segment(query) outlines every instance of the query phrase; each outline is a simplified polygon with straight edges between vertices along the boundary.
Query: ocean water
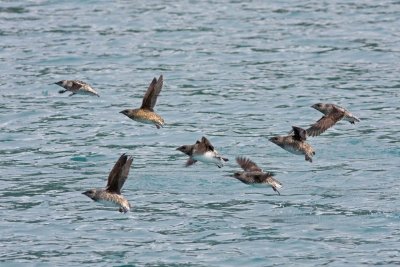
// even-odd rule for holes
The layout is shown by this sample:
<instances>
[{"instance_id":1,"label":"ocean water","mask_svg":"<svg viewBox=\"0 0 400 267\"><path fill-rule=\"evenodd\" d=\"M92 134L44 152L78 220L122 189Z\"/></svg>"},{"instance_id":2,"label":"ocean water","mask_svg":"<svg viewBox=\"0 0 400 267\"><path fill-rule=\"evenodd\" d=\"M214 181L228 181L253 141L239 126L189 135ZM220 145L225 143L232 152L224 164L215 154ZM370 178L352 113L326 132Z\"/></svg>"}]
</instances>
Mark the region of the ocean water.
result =
<instances>
[{"instance_id":1,"label":"ocean water","mask_svg":"<svg viewBox=\"0 0 400 267\"><path fill-rule=\"evenodd\" d=\"M395 1L46 1L0 1L0 266L7 266L241 266L400 266L400 75L400 3ZM336 103L347 108L362 120L356 126L343 121L322 135L309 140L316 151L313 163L305 162L304 157L291 154L268 141L270 137L287 133L293 125L306 127L322 115L309 106L318 102ZM133 154L134 162L122 192L134 206L131 212L122 215L117 208L101 206L80 193L86 189L105 186L109 172L121 153ZM152 78L164 74L165 83L155 109L167 122L163 129L135 122L119 113L122 109L139 107L145 91ZM229 176L240 169L235 161L235 156L248 156L265 170L272 171L284 187L279 196L269 188L246 185ZM229 161L223 168L198 163L188 169L184 167L187 157L175 149L180 145L193 143L204 134ZM102 97L59 95L59 86L52 84L63 79L79 79L91 83Z\"/></svg>"}]
</instances>

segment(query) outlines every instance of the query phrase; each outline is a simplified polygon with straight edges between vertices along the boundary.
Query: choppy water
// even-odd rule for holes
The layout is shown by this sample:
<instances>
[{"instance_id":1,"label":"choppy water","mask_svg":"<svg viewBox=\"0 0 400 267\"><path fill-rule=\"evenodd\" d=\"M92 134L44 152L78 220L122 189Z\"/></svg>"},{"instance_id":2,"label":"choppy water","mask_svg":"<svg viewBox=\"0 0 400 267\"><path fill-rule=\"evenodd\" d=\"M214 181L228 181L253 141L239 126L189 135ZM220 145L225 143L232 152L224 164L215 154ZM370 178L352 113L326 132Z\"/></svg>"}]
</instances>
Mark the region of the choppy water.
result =
<instances>
[{"instance_id":1,"label":"choppy water","mask_svg":"<svg viewBox=\"0 0 400 267\"><path fill-rule=\"evenodd\" d=\"M394 1L170 1L1 1L0 6L0 172L0 259L2 267L8 264L114 266L127 264L142 266L316 266L400 265L399 157L400 33L400 2ZM363 120L356 126L341 122L321 136L310 140L317 152L312 164L305 162L303 157L290 154L267 140L270 136L287 133L291 125L307 126L322 115L309 106L317 102L329 102L344 105ZM80 193L86 189L104 186L109 172L119 155L125 152L134 154L134 163L123 193L135 205L132 212L122 215L114 208L102 207ZM126 108L138 107L149 82L161 73L165 78L165 85L155 110L165 118L167 125L161 130L129 120L117 112ZM249 156L263 168L274 172L284 186L279 197L270 188L250 187L227 176L239 169L234 160L237 155ZM186 157L174 149L180 145L193 143L205 134L221 153L231 159L223 169L200 164L185 169ZM62 79L80 79L92 83L102 97L58 95L58 86L51 84Z\"/></svg>"}]
</instances>

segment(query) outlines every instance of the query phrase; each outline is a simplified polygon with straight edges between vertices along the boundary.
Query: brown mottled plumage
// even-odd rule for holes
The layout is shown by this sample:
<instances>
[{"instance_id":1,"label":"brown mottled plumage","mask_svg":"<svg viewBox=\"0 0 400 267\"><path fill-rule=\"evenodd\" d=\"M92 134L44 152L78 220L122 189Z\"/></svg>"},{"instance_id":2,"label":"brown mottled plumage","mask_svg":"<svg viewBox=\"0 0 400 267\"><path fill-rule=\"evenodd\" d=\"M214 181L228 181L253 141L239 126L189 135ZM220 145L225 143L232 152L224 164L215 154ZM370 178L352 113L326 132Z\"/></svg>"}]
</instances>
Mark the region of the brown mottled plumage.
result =
<instances>
[{"instance_id":1,"label":"brown mottled plumage","mask_svg":"<svg viewBox=\"0 0 400 267\"><path fill-rule=\"evenodd\" d=\"M311 137L317 136L321 134L330 128L345 116L345 112L342 110L332 105L331 110L331 111L322 117L315 123L309 128L306 131L308 136L313 136Z\"/></svg>"},{"instance_id":2,"label":"brown mottled plumage","mask_svg":"<svg viewBox=\"0 0 400 267\"><path fill-rule=\"evenodd\" d=\"M237 157L236 160L241 167L244 171L242 172L235 172L234 175L235 178L247 184L266 184L271 186L273 190L279 194L278 188L282 188L282 184L278 180L274 179L273 174L269 172L263 172L263 170L257 166L254 162L247 158L243 157Z\"/></svg>"},{"instance_id":3,"label":"brown mottled plumage","mask_svg":"<svg viewBox=\"0 0 400 267\"><path fill-rule=\"evenodd\" d=\"M154 112L154 107L157 101L157 98L162 88L163 84L163 77L164 76L160 75L159 79L154 78L150 84L143 98L142 104L139 109L126 109L120 112L133 120L143 123L154 124L158 129L164 125L164 121L161 116Z\"/></svg>"},{"instance_id":4,"label":"brown mottled plumage","mask_svg":"<svg viewBox=\"0 0 400 267\"><path fill-rule=\"evenodd\" d=\"M80 94L95 95L99 97L100 97L98 93L88 84L82 81L76 80L61 80L61 81L54 83L64 88L66 89L64 90L60 90L59 92L60 94L64 93L68 91L72 93L68 96L72 96L76 94Z\"/></svg>"},{"instance_id":5,"label":"brown mottled plumage","mask_svg":"<svg viewBox=\"0 0 400 267\"><path fill-rule=\"evenodd\" d=\"M344 115L343 120L350 122L351 124L355 124L356 122L360 122L360 119L355 116L346 109L340 106L334 104L322 103L317 103L313 105L312 106L310 106L319 111L325 115L327 115L332 111L334 107L344 112Z\"/></svg>"},{"instance_id":6,"label":"brown mottled plumage","mask_svg":"<svg viewBox=\"0 0 400 267\"><path fill-rule=\"evenodd\" d=\"M270 138L269 140L287 151L294 154L301 155L305 155L305 160L311 162L312 162L312 158L315 153L314 149L306 142L306 134L305 130L299 127L292 126L294 134L286 136L278 136Z\"/></svg>"},{"instance_id":7,"label":"brown mottled plumage","mask_svg":"<svg viewBox=\"0 0 400 267\"><path fill-rule=\"evenodd\" d=\"M106 204L116 205L120 207L119 211L125 213L130 210L131 206L127 199L121 195L121 190L128 176L131 164L132 164L133 158L124 154L123 153L115 164L108 177L107 185L105 189L93 189L83 192L87 196L96 202L100 202Z\"/></svg>"}]
</instances>

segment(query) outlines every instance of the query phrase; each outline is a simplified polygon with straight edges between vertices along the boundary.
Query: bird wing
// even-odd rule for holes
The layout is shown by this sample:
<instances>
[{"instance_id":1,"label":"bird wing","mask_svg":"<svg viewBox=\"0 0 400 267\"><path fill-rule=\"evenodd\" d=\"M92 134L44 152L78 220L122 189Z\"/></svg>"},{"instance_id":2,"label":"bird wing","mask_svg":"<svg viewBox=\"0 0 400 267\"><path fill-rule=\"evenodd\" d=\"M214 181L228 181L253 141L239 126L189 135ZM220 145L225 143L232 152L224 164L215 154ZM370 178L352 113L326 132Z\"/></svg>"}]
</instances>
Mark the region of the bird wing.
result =
<instances>
[{"instance_id":1,"label":"bird wing","mask_svg":"<svg viewBox=\"0 0 400 267\"><path fill-rule=\"evenodd\" d=\"M193 153L200 154L206 153L208 151L214 151L214 148L207 138L206 138L203 136L201 140L196 142L196 144L194 146Z\"/></svg>"},{"instance_id":2,"label":"bird wing","mask_svg":"<svg viewBox=\"0 0 400 267\"><path fill-rule=\"evenodd\" d=\"M247 171L243 172L236 173L234 177L246 184L258 184L267 182L268 183L273 179L270 173L263 173L262 171L258 171L246 172Z\"/></svg>"},{"instance_id":3,"label":"bird wing","mask_svg":"<svg viewBox=\"0 0 400 267\"><path fill-rule=\"evenodd\" d=\"M153 109L156 103L157 99L158 96L162 88L163 82L163 77L164 76L160 75L159 79L153 78L153 79L148 88L143 98L142 104L141 108L146 109L153 111Z\"/></svg>"},{"instance_id":4,"label":"bird wing","mask_svg":"<svg viewBox=\"0 0 400 267\"><path fill-rule=\"evenodd\" d=\"M75 92L79 91L82 87L87 86L88 86L88 84L82 81L78 80L72 80L72 85L70 89L69 90L73 92Z\"/></svg>"},{"instance_id":5,"label":"bird wing","mask_svg":"<svg viewBox=\"0 0 400 267\"><path fill-rule=\"evenodd\" d=\"M129 156L122 168L122 170L118 179L118 188L119 192L120 192L124 184L128 177L131 165L133 161L133 157L131 156Z\"/></svg>"},{"instance_id":6,"label":"bird wing","mask_svg":"<svg viewBox=\"0 0 400 267\"><path fill-rule=\"evenodd\" d=\"M307 134L306 130L305 130L301 128L296 126L292 126L292 127L294 134L294 139L298 140L299 141L305 141L307 136Z\"/></svg>"},{"instance_id":7,"label":"bird wing","mask_svg":"<svg viewBox=\"0 0 400 267\"><path fill-rule=\"evenodd\" d=\"M79 80L74 80L73 83L75 86L80 86L81 87L85 86L89 86L89 84L83 81Z\"/></svg>"},{"instance_id":8,"label":"bird wing","mask_svg":"<svg viewBox=\"0 0 400 267\"><path fill-rule=\"evenodd\" d=\"M239 173L235 173L235 175L233 177L246 184L253 184L255 182L253 177L248 175L244 172L237 172Z\"/></svg>"},{"instance_id":9,"label":"bird wing","mask_svg":"<svg viewBox=\"0 0 400 267\"><path fill-rule=\"evenodd\" d=\"M187 167L188 167L196 163L197 161L198 160L194 160L191 156L187 161L185 165Z\"/></svg>"},{"instance_id":10,"label":"bird wing","mask_svg":"<svg viewBox=\"0 0 400 267\"><path fill-rule=\"evenodd\" d=\"M326 115L322 116L321 119L320 119L309 128L306 131L308 136L317 136L321 134L331 127L337 122L343 118L345 113L341 110L335 107L333 107L332 111Z\"/></svg>"},{"instance_id":11,"label":"bird wing","mask_svg":"<svg viewBox=\"0 0 400 267\"><path fill-rule=\"evenodd\" d=\"M110 192L115 192L119 194L120 193L119 186L119 179L123 171L123 168L127 161L128 156L127 156L124 154L126 153L122 154L115 164L110 173L108 179L106 190Z\"/></svg>"},{"instance_id":12,"label":"bird wing","mask_svg":"<svg viewBox=\"0 0 400 267\"><path fill-rule=\"evenodd\" d=\"M201 144L202 142L208 149L209 150L214 151L214 147L213 146L207 138L203 136L201 140Z\"/></svg>"},{"instance_id":13,"label":"bird wing","mask_svg":"<svg viewBox=\"0 0 400 267\"><path fill-rule=\"evenodd\" d=\"M236 160L237 162L244 171L249 172L260 172L263 170L257 166L254 162L247 158L243 157L237 157Z\"/></svg>"}]
</instances>

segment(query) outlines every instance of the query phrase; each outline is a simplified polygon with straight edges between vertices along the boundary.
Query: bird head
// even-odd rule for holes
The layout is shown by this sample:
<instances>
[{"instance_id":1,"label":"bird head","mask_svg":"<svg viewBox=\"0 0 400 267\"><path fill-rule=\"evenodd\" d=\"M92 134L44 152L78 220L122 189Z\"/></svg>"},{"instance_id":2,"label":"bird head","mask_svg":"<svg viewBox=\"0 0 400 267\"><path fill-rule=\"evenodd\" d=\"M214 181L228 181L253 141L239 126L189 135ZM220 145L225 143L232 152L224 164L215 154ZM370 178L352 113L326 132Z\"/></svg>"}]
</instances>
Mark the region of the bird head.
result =
<instances>
[{"instance_id":1,"label":"bird head","mask_svg":"<svg viewBox=\"0 0 400 267\"><path fill-rule=\"evenodd\" d=\"M268 140L273 143L279 145L280 145L280 144L282 141L282 137L280 136L277 136L273 137L268 139Z\"/></svg>"},{"instance_id":2,"label":"bird head","mask_svg":"<svg viewBox=\"0 0 400 267\"><path fill-rule=\"evenodd\" d=\"M324 104L322 103L317 103L311 106L311 107L319 111L320 111L324 108Z\"/></svg>"},{"instance_id":3,"label":"bird head","mask_svg":"<svg viewBox=\"0 0 400 267\"><path fill-rule=\"evenodd\" d=\"M60 80L62 81L55 82L54 84L61 86L63 86L65 82L65 80Z\"/></svg>"},{"instance_id":4,"label":"bird head","mask_svg":"<svg viewBox=\"0 0 400 267\"><path fill-rule=\"evenodd\" d=\"M176 150L180 151L188 155L192 154L191 153L192 147L191 145L185 145L178 147Z\"/></svg>"},{"instance_id":5,"label":"bird head","mask_svg":"<svg viewBox=\"0 0 400 267\"><path fill-rule=\"evenodd\" d=\"M129 117L129 109L126 109L121 111L119 112Z\"/></svg>"},{"instance_id":6,"label":"bird head","mask_svg":"<svg viewBox=\"0 0 400 267\"><path fill-rule=\"evenodd\" d=\"M90 189L92 190L88 190L82 193L83 194L94 200L96 193L96 189Z\"/></svg>"}]
</instances>

